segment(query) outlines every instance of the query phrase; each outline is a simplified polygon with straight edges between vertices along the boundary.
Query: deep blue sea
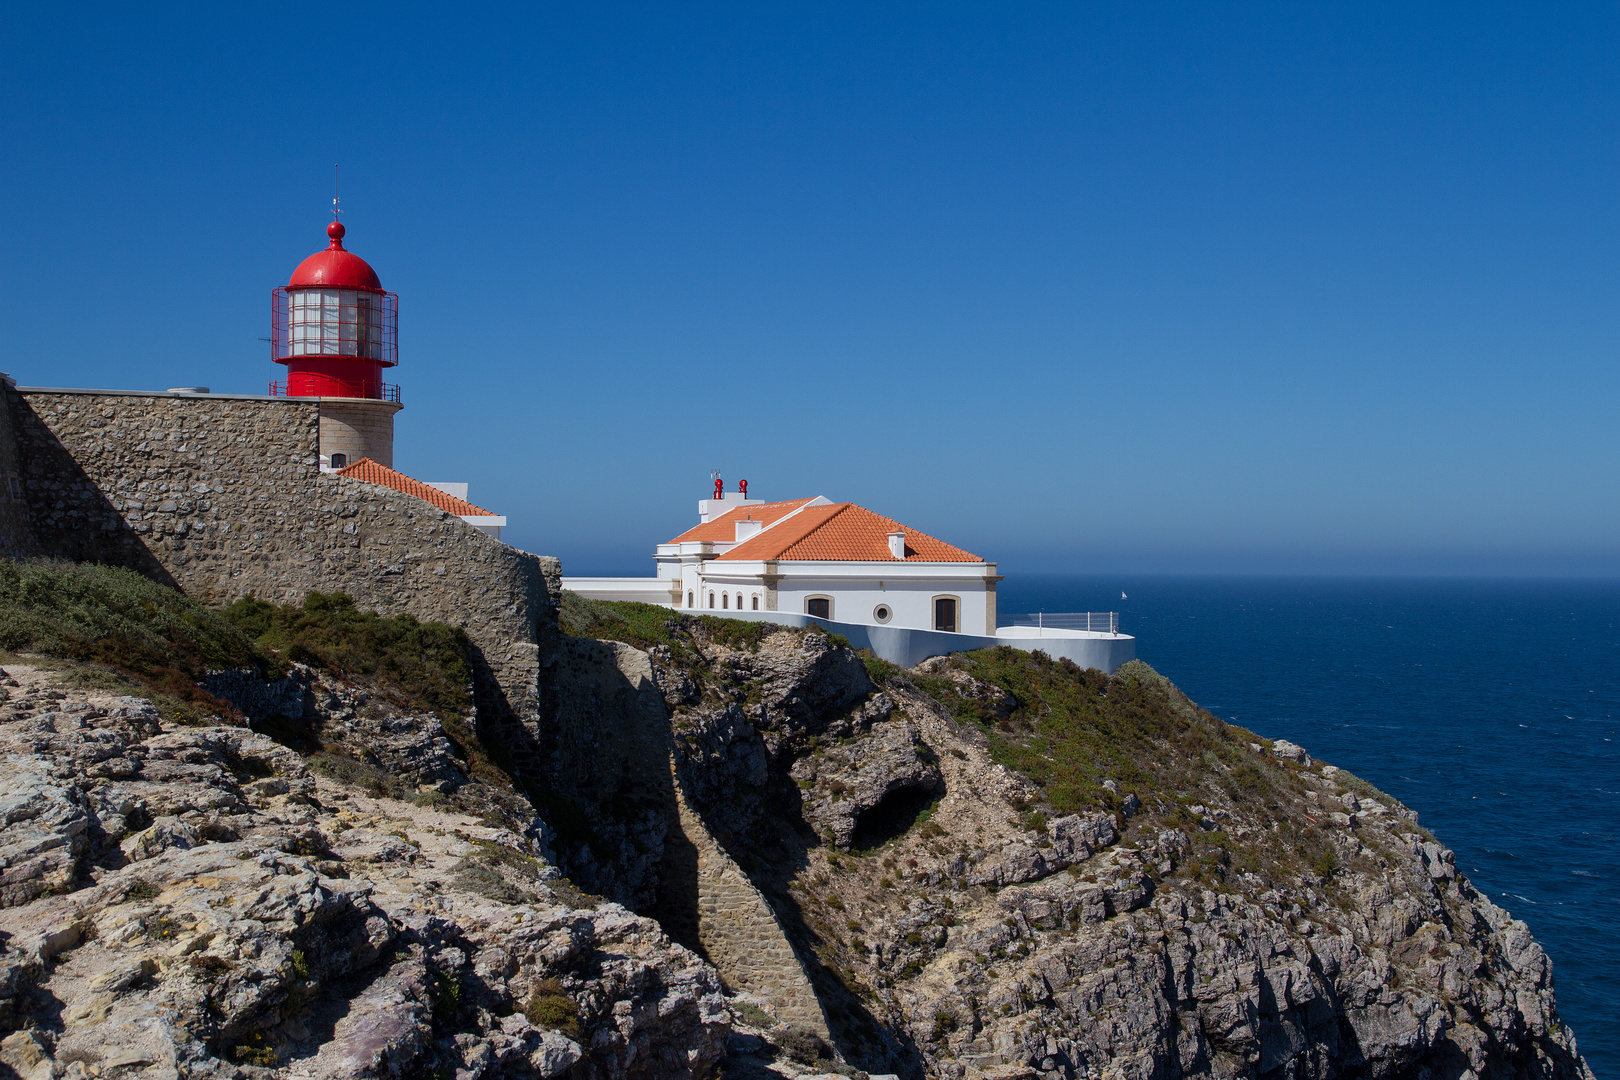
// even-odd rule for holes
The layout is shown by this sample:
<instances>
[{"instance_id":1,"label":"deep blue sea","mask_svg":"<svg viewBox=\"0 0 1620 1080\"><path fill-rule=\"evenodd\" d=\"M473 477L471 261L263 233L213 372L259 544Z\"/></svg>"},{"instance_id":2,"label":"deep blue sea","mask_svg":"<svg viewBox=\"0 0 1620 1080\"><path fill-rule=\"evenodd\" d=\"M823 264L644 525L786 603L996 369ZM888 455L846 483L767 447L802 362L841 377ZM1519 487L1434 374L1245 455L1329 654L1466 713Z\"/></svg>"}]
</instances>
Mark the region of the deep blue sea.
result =
<instances>
[{"instance_id":1,"label":"deep blue sea","mask_svg":"<svg viewBox=\"0 0 1620 1080\"><path fill-rule=\"evenodd\" d=\"M998 588L1001 614L1118 610L1122 631L1137 636L1137 654L1216 715L1269 737L1290 739L1400 798L1451 848L1474 885L1527 923L1552 958L1559 1010L1598 1077L1620 1077L1620 1030L1614 1010L1620 998L1620 697L1620 581L1103 577L1013 575Z\"/></svg>"}]
</instances>

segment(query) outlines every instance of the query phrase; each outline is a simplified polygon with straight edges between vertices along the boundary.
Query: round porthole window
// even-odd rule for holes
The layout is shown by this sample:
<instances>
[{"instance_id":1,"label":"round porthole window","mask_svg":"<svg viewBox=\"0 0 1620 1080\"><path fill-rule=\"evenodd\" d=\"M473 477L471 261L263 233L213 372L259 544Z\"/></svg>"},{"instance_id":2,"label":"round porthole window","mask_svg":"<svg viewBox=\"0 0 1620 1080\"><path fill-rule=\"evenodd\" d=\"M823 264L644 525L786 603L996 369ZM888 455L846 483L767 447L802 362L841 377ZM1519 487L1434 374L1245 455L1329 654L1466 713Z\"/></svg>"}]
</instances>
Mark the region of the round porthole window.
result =
<instances>
[{"instance_id":1,"label":"round porthole window","mask_svg":"<svg viewBox=\"0 0 1620 1080\"><path fill-rule=\"evenodd\" d=\"M880 604L874 608L873 613L875 620L879 623L886 623L890 621L892 617L892 610L888 605Z\"/></svg>"}]
</instances>

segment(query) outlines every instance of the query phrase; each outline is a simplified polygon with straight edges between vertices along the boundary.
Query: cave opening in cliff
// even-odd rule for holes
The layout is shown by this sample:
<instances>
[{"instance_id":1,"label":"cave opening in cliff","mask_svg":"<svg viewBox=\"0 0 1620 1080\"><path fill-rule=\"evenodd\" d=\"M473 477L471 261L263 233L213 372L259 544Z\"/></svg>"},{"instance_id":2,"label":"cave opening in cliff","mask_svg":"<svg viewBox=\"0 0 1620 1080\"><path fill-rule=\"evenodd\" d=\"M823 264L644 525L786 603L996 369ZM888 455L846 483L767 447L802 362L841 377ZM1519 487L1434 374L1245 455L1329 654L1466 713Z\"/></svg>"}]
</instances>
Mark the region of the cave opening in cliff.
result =
<instances>
[{"instance_id":1,"label":"cave opening in cliff","mask_svg":"<svg viewBox=\"0 0 1620 1080\"><path fill-rule=\"evenodd\" d=\"M923 786L910 786L891 791L877 803L863 811L857 816L850 843L851 850L866 850L878 847L887 842L908 832L916 823L919 817L936 803L942 792Z\"/></svg>"}]
</instances>

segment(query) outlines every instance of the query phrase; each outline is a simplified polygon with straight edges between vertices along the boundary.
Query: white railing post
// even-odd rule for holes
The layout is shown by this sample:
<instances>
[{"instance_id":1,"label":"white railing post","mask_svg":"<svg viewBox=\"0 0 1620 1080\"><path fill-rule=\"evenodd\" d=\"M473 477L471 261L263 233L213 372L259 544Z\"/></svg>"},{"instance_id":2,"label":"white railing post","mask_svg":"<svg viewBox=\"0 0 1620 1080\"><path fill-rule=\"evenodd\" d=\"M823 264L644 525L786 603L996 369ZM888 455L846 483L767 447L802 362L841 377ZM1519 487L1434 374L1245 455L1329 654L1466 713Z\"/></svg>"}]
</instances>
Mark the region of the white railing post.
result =
<instances>
[{"instance_id":1,"label":"white railing post","mask_svg":"<svg viewBox=\"0 0 1620 1080\"><path fill-rule=\"evenodd\" d=\"M1070 613L1052 613L1054 630L1119 635L1119 612L1074 612ZM1036 612L1011 616L1011 626L1036 627L1037 637L1045 637L1046 612Z\"/></svg>"}]
</instances>

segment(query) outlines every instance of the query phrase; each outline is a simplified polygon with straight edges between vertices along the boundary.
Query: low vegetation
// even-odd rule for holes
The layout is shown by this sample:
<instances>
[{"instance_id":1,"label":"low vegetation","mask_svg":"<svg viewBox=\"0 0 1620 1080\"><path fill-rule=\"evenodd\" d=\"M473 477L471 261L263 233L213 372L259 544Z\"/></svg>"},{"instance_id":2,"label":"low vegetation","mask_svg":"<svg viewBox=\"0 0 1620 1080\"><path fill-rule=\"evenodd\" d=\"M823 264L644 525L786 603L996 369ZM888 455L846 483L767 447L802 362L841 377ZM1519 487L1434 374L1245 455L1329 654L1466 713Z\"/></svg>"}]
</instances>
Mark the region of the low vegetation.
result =
<instances>
[{"instance_id":1,"label":"low vegetation","mask_svg":"<svg viewBox=\"0 0 1620 1080\"><path fill-rule=\"evenodd\" d=\"M673 646L681 644L678 617L669 609L649 604L630 602L607 602L588 600L571 591L563 590L559 610L559 625L563 633L575 637L620 641L642 649L660 645Z\"/></svg>"},{"instance_id":2,"label":"low vegetation","mask_svg":"<svg viewBox=\"0 0 1620 1080\"><path fill-rule=\"evenodd\" d=\"M69 680L86 688L118 690L131 684L193 710L229 710L196 685L210 670L249 669L271 679L283 676L291 662L304 663L389 696L398 705L433 710L442 716L463 717L470 713L468 643L460 628L403 615L388 617L360 609L347 594L310 592L301 604L276 605L248 596L222 610L211 609L130 569L96 564L0 559L0 649L100 665L75 671Z\"/></svg>"},{"instance_id":3,"label":"low vegetation","mask_svg":"<svg viewBox=\"0 0 1620 1080\"><path fill-rule=\"evenodd\" d=\"M959 721L983 732L995 761L1031 779L1041 791L1041 805L1028 807L1026 822L1032 828L1046 817L1087 809L1120 810L1122 796L1135 793L1145 804L1144 819L1156 826L1180 828L1194 844L1186 873L1210 883L1225 882L1234 874L1290 881L1305 872L1327 881L1341 865L1327 834L1303 812L1304 786L1297 767L1254 750L1265 741L1200 709L1163 676L1141 661L1128 662L1110 677L1043 654L1000 647L951 656L941 671L902 676L940 702ZM1208 811L1219 806L1242 807L1265 828L1238 840ZM959 672L1011 694L1011 707L998 695L979 694L951 673Z\"/></svg>"},{"instance_id":4,"label":"low vegetation","mask_svg":"<svg viewBox=\"0 0 1620 1080\"><path fill-rule=\"evenodd\" d=\"M581 1039L580 1012L578 1005L565 992L560 980L552 977L538 981L523 1011L527 1019L538 1027L555 1030L567 1037L577 1040Z\"/></svg>"},{"instance_id":5,"label":"low vegetation","mask_svg":"<svg viewBox=\"0 0 1620 1080\"><path fill-rule=\"evenodd\" d=\"M94 564L0 559L0 649L92 663L117 674L92 668L73 673L73 683L88 688L127 691L129 682L147 692L171 719L194 721L226 707L197 687L197 682L209 669L248 668L279 676L279 662L261 651L233 620L129 569Z\"/></svg>"},{"instance_id":6,"label":"low vegetation","mask_svg":"<svg viewBox=\"0 0 1620 1080\"><path fill-rule=\"evenodd\" d=\"M756 652L764 639L781 628L777 624L704 615L690 615L655 605L622 601L593 601L564 590L559 611L559 627L569 636L618 641L643 649L659 646L671 647L679 660L691 653L694 634L704 642L719 645L734 651ZM833 643L847 647L849 642L839 635L828 634Z\"/></svg>"},{"instance_id":7,"label":"low vegetation","mask_svg":"<svg viewBox=\"0 0 1620 1080\"><path fill-rule=\"evenodd\" d=\"M395 698L397 704L424 707L443 716L463 716L470 711L468 643L464 630L437 622L423 622L410 615L383 616L360 608L347 594L309 592L301 604L276 605L248 595L219 613L267 655L320 669L350 682L375 688Z\"/></svg>"}]
</instances>

